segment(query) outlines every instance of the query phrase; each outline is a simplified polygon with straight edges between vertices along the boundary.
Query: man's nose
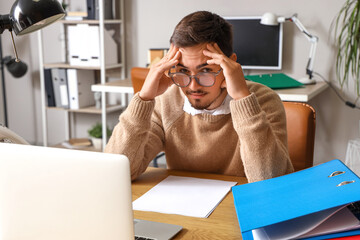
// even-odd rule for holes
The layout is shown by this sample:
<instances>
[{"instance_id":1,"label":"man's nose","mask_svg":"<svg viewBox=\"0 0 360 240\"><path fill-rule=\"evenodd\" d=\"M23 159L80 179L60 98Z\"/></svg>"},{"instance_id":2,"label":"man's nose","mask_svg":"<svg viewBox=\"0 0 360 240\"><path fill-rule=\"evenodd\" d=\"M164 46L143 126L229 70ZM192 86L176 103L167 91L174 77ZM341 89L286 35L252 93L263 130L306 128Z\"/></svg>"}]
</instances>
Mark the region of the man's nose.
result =
<instances>
[{"instance_id":1,"label":"man's nose","mask_svg":"<svg viewBox=\"0 0 360 240\"><path fill-rule=\"evenodd\" d=\"M190 83L188 87L192 90L196 90L200 88L201 88L201 84L200 86L196 80L195 76L191 76L190 79Z\"/></svg>"}]
</instances>

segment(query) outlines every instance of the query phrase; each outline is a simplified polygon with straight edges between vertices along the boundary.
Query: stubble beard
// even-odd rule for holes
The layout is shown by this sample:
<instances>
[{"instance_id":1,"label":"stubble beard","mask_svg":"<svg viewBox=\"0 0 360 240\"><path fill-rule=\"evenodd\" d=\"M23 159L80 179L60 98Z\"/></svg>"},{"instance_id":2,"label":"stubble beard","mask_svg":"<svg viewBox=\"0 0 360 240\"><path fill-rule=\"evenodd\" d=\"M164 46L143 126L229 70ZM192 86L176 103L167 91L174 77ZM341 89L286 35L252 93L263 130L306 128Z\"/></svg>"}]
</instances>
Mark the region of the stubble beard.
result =
<instances>
[{"instance_id":1,"label":"stubble beard","mask_svg":"<svg viewBox=\"0 0 360 240\"><path fill-rule=\"evenodd\" d=\"M201 101L200 99L196 99L192 101L188 98L190 103L192 107L198 110L204 110L209 108L222 94L225 90L227 88L221 88L221 90L218 96L210 102L208 103L201 103ZM205 91L198 90L200 91L192 91L195 93L203 93L207 94L206 93ZM187 94L191 93L189 92L185 93Z\"/></svg>"}]
</instances>

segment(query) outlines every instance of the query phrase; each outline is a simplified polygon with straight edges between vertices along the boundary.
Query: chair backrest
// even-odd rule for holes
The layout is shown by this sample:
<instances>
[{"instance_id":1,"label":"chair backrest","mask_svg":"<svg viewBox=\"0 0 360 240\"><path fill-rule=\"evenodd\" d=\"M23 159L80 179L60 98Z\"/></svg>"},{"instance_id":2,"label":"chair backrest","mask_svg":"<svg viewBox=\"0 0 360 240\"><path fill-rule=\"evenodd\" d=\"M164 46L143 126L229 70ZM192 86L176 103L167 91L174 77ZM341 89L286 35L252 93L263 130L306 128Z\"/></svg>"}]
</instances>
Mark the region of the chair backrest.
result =
<instances>
[{"instance_id":1,"label":"chair backrest","mask_svg":"<svg viewBox=\"0 0 360 240\"><path fill-rule=\"evenodd\" d=\"M131 79L134 90L134 93L136 93L140 91L144 82L149 71L149 68L139 67L133 67L131 70Z\"/></svg>"},{"instance_id":2,"label":"chair backrest","mask_svg":"<svg viewBox=\"0 0 360 240\"><path fill-rule=\"evenodd\" d=\"M29 143L24 139L20 136L18 135L14 132L7 128L7 127L0 125L0 142L10 143L21 144L25 144L29 145Z\"/></svg>"},{"instance_id":3,"label":"chair backrest","mask_svg":"<svg viewBox=\"0 0 360 240\"><path fill-rule=\"evenodd\" d=\"M315 139L315 134L316 116L315 111L313 107L305 103L295 102L283 102L285 108L287 124L288 142L289 155L295 171L301 170L313 166L314 145Z\"/></svg>"}]
</instances>

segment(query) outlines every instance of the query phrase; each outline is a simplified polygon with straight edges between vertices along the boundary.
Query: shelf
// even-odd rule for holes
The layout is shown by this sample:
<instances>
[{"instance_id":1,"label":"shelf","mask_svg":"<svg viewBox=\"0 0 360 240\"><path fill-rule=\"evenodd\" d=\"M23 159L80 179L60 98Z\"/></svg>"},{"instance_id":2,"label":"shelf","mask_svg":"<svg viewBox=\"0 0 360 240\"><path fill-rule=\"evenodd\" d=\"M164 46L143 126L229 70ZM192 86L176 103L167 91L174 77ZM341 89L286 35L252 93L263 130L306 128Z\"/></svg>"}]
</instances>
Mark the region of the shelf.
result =
<instances>
[{"instance_id":1,"label":"shelf","mask_svg":"<svg viewBox=\"0 0 360 240\"><path fill-rule=\"evenodd\" d=\"M69 112L79 113L96 114L101 114L101 107L100 109L95 107L96 106L90 106L88 107L87 107L79 109L67 109L56 107L48 107L48 109L63 110L65 110ZM110 113L124 110L124 106L120 105L107 105L106 112L106 113Z\"/></svg>"},{"instance_id":2,"label":"shelf","mask_svg":"<svg viewBox=\"0 0 360 240\"><path fill-rule=\"evenodd\" d=\"M58 22L65 24L84 24L97 25L101 22L98 20L89 20L85 19L83 20L61 20ZM118 19L106 19L108 20L104 20L104 24L121 24L122 22L122 20Z\"/></svg>"},{"instance_id":3,"label":"shelf","mask_svg":"<svg viewBox=\"0 0 360 240\"><path fill-rule=\"evenodd\" d=\"M127 79L122 79L124 80L120 80L104 83L106 84L96 84L91 86L91 90L94 92L104 92L123 93L134 93L134 92L131 80Z\"/></svg>"},{"instance_id":4,"label":"shelf","mask_svg":"<svg viewBox=\"0 0 360 240\"><path fill-rule=\"evenodd\" d=\"M45 66L43 67L48 68L59 68L72 69L76 69L93 70L101 70L101 67L99 66L83 66L71 65L68 63L47 63L43 65ZM105 69L113 69L121 67L123 67L123 64L119 63L117 64L113 64L105 66Z\"/></svg>"},{"instance_id":5,"label":"shelf","mask_svg":"<svg viewBox=\"0 0 360 240\"><path fill-rule=\"evenodd\" d=\"M47 107L45 81L45 75L42 70L46 68L50 69L52 68L71 69L95 71L97 81L103 83L119 77L123 79L126 78L126 71L125 67L126 63L125 48L126 43L124 25L125 25L124 12L124 0L117 0L113 7L116 19L104 19L103 14L100 19L78 19L74 18L60 20L58 30L63 37L61 40L63 56L56 61L60 62L50 62L44 63L44 53L48 50L39 46L39 67L40 71L41 101L41 109L43 137L44 146L47 146L48 140L48 120L47 111L52 110L57 111L63 111L65 116L64 121L64 126L67 139L71 138L71 134L75 132L77 122L74 121L76 114L95 114L101 116L102 125L106 127L106 118L108 113L118 113L124 110L127 96L122 96L121 104L111 105L106 104L107 99L105 93L101 95L102 100L101 109L94 106L78 109L70 109L55 107ZM69 47L68 28L76 25L87 24L93 26L99 27L99 45L99 59L101 63L106 63L96 66L88 66L70 65L69 60ZM118 47L118 58L112 61L106 61L106 56L110 54L114 49L105 43L106 31L109 27L116 32L109 37L114 39ZM38 33L38 42L42 47L44 38L49 38L49 34L43 34L41 30ZM99 0L99 5L105 6L104 0ZM103 150L107 140L103 139ZM106 130L103 127L103 132Z\"/></svg>"},{"instance_id":6,"label":"shelf","mask_svg":"<svg viewBox=\"0 0 360 240\"><path fill-rule=\"evenodd\" d=\"M96 149L92 146L86 147L79 147L69 148L65 147L62 143L58 143L60 144L57 144L53 146L50 147L58 148L71 149L76 150L91 151L98 152L102 152L98 149Z\"/></svg>"}]
</instances>

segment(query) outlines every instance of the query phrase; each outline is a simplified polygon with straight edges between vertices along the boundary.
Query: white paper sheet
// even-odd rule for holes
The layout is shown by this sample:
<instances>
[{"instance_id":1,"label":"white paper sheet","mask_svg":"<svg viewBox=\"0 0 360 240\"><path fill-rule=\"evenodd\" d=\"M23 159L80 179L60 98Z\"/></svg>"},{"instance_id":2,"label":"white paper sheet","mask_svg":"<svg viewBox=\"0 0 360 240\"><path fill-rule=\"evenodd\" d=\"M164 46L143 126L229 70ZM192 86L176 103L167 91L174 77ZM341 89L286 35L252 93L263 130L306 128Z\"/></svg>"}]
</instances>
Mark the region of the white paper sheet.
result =
<instances>
[{"instance_id":1,"label":"white paper sheet","mask_svg":"<svg viewBox=\"0 0 360 240\"><path fill-rule=\"evenodd\" d=\"M133 210L150 211L171 214L176 214L195 217L207 218L236 183L236 182L185 177L175 176L168 176L168 177L133 202Z\"/></svg>"}]
</instances>

